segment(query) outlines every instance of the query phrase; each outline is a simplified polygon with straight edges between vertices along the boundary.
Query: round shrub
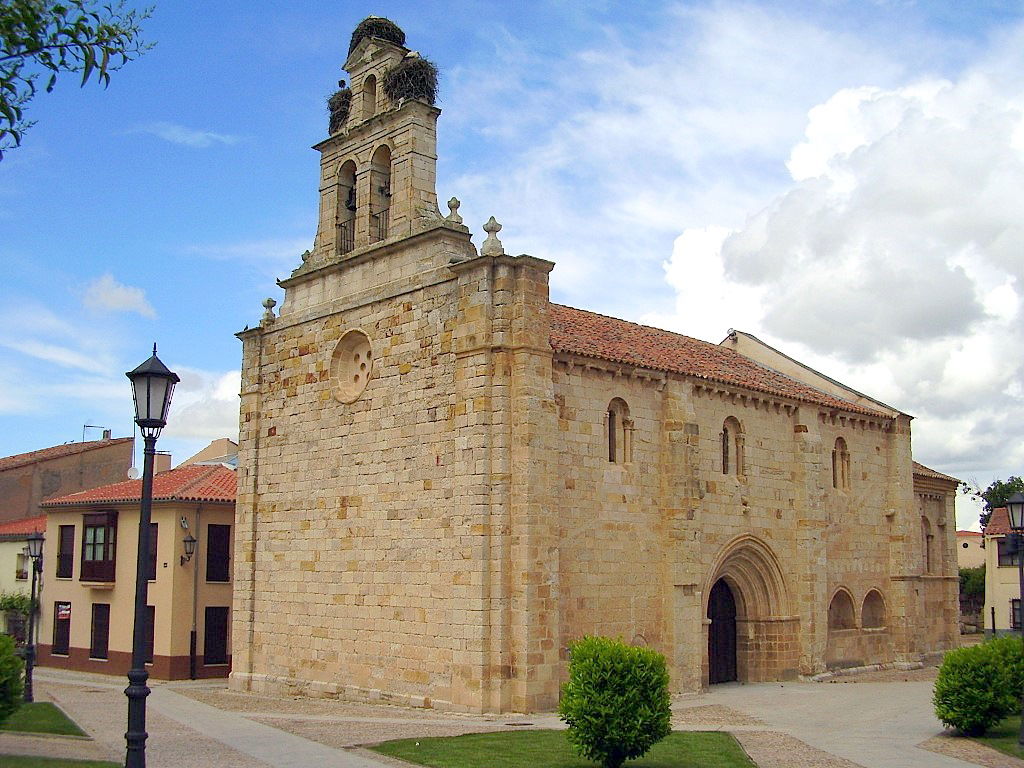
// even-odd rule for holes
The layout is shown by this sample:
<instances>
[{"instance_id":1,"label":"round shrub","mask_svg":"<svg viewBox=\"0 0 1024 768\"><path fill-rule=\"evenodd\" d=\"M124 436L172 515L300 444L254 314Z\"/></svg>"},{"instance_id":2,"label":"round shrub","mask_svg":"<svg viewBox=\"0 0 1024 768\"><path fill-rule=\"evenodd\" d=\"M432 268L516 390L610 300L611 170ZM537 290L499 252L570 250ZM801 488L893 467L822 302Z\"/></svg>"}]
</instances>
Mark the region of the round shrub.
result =
<instances>
[{"instance_id":1,"label":"round shrub","mask_svg":"<svg viewBox=\"0 0 1024 768\"><path fill-rule=\"evenodd\" d=\"M1007 683L1012 696L1019 701L1024 693L1024 645L1019 635L1004 635L989 640L984 644L994 656L997 665L1007 677Z\"/></svg>"},{"instance_id":2,"label":"round shrub","mask_svg":"<svg viewBox=\"0 0 1024 768\"><path fill-rule=\"evenodd\" d=\"M558 711L560 718L568 724L568 741L581 757L600 763L605 768L618 768L627 760L642 756L655 743L671 733L670 716L669 678L663 656L649 648L630 646L619 640L601 637L585 637L570 645L569 679L563 686Z\"/></svg>"},{"instance_id":3,"label":"round shrub","mask_svg":"<svg viewBox=\"0 0 1024 768\"><path fill-rule=\"evenodd\" d=\"M936 716L947 726L954 727L967 736L979 736L1016 709L1017 703L1006 672L1000 664L1000 660L989 644L956 649L947 653L939 670L935 685L933 700Z\"/></svg>"},{"instance_id":4,"label":"round shrub","mask_svg":"<svg viewBox=\"0 0 1024 768\"><path fill-rule=\"evenodd\" d=\"M359 23L351 35L348 52L349 56L363 38L374 37L386 40L400 46L405 46L405 34L397 24L387 18L375 16L369 16Z\"/></svg>"},{"instance_id":5,"label":"round shrub","mask_svg":"<svg viewBox=\"0 0 1024 768\"><path fill-rule=\"evenodd\" d=\"M16 653L13 638L6 635L0 635L0 723L4 722L22 704L23 688L23 663Z\"/></svg>"}]
</instances>

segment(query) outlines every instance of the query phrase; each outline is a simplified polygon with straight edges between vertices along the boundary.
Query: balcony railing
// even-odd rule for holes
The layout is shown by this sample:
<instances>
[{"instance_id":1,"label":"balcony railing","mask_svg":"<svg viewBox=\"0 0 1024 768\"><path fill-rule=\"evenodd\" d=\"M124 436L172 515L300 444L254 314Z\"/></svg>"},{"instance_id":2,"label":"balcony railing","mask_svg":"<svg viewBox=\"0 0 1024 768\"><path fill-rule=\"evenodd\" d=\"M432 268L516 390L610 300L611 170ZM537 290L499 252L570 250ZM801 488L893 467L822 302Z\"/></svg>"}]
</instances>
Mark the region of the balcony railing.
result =
<instances>
[{"instance_id":1,"label":"balcony railing","mask_svg":"<svg viewBox=\"0 0 1024 768\"><path fill-rule=\"evenodd\" d=\"M92 582L113 582L115 579L115 563L112 559L102 561L83 561L81 567L80 580Z\"/></svg>"},{"instance_id":2,"label":"balcony railing","mask_svg":"<svg viewBox=\"0 0 1024 768\"><path fill-rule=\"evenodd\" d=\"M353 250L355 241L354 234L354 220L349 220L338 223L338 238L339 254L344 254Z\"/></svg>"},{"instance_id":3,"label":"balcony railing","mask_svg":"<svg viewBox=\"0 0 1024 768\"><path fill-rule=\"evenodd\" d=\"M372 214L370 218L370 236L371 242L378 242L387 239L389 224L389 209L385 209L376 214Z\"/></svg>"}]
</instances>

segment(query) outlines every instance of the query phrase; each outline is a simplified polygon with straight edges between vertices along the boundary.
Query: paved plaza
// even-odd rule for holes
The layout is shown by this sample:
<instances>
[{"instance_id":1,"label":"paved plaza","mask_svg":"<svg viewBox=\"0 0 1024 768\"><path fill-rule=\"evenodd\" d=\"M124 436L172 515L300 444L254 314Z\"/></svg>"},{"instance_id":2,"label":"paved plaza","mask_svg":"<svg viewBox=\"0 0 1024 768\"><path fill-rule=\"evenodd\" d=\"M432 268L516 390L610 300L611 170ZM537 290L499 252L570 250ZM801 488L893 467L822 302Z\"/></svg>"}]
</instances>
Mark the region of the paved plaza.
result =
<instances>
[{"instance_id":1,"label":"paved plaza","mask_svg":"<svg viewBox=\"0 0 1024 768\"><path fill-rule=\"evenodd\" d=\"M722 684L703 694L678 698L673 705L675 729L732 731L761 768L967 768L974 765L1002 768L1024 767L1024 762L972 747L963 739L935 739L943 730L933 716L930 702L934 669L840 678L828 683ZM521 727L560 728L556 715L463 715L385 705L228 692L223 681L154 683L148 702L148 765L152 768L269 768L369 768L402 764L366 751L359 746L404 737L448 735ZM92 736L91 740L33 737L0 732L0 753L123 760L127 704L123 692L125 679L39 668L36 677L37 698L55 701ZM961 759L920 747L923 742L959 753Z\"/></svg>"}]
</instances>

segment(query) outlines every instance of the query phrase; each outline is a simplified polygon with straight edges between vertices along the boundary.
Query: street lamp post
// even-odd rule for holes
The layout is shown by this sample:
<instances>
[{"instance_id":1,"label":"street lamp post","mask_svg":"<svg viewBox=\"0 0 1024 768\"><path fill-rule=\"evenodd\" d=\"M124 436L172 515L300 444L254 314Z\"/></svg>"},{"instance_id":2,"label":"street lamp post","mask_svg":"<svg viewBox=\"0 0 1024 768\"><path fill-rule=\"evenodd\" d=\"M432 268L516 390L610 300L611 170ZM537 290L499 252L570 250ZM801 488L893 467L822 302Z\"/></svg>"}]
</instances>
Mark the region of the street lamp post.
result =
<instances>
[{"instance_id":1,"label":"street lamp post","mask_svg":"<svg viewBox=\"0 0 1024 768\"><path fill-rule=\"evenodd\" d=\"M33 672L36 653L35 636L35 618L37 603L37 583L42 571L42 555L44 536L37 531L27 537L25 550L31 561L32 576L31 581L29 620L25 659L25 671L24 702L29 703L34 702L33 685Z\"/></svg>"},{"instance_id":2,"label":"street lamp post","mask_svg":"<svg viewBox=\"0 0 1024 768\"><path fill-rule=\"evenodd\" d=\"M1006 501L1010 527L1014 534L1017 554L1020 595L1018 606L1017 623L1022 635L1022 643L1024 643L1024 496L1018 491ZM1024 746L1024 716L1022 716L1021 725L1018 740L1019 745ZM1024 715L1024 697L1022 697L1022 715Z\"/></svg>"},{"instance_id":3,"label":"street lamp post","mask_svg":"<svg viewBox=\"0 0 1024 768\"><path fill-rule=\"evenodd\" d=\"M128 728L126 734L126 755L125 768L145 768L146 716L146 697L151 693L147 685L148 674L145 668L146 652L148 585L148 561L155 443L166 422L174 387L180 379L158 359L154 343L152 356L134 370L126 374L132 383L137 423L144 439L144 461L139 525L132 661L132 666L128 674L129 684L125 691L128 701Z\"/></svg>"}]
</instances>

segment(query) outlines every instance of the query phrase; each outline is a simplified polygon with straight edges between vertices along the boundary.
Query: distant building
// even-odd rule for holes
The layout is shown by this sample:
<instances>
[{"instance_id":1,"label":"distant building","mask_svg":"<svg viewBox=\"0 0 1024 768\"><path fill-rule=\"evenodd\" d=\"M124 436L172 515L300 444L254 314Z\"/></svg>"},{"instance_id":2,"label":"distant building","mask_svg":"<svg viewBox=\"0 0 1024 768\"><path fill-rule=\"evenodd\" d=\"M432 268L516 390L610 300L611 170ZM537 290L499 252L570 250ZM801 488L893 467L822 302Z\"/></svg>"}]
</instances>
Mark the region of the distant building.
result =
<instances>
[{"instance_id":1,"label":"distant building","mask_svg":"<svg viewBox=\"0 0 1024 768\"><path fill-rule=\"evenodd\" d=\"M986 576L984 627L986 632L1003 633L1009 631L1019 631L1021 626L1020 590L1018 564L1021 553L1013 549L1009 539L1011 534L1007 509L1003 507L994 510L984 531Z\"/></svg>"},{"instance_id":2,"label":"distant building","mask_svg":"<svg viewBox=\"0 0 1024 768\"><path fill-rule=\"evenodd\" d=\"M956 543L958 565L962 568L974 568L985 564L986 552L984 545L984 536L981 532L965 530L957 530L956 534L957 544Z\"/></svg>"},{"instance_id":3,"label":"distant building","mask_svg":"<svg viewBox=\"0 0 1024 768\"><path fill-rule=\"evenodd\" d=\"M7 457L0 459L0 522L30 518L40 514L39 503L49 497L72 493L123 480L132 464L134 443L131 437L111 439L108 430L102 440L64 444Z\"/></svg>"},{"instance_id":4,"label":"distant building","mask_svg":"<svg viewBox=\"0 0 1024 768\"><path fill-rule=\"evenodd\" d=\"M163 679L227 676L231 658L230 624L233 518L236 489L235 470L218 465L192 465L159 473L154 477L150 558L148 658L152 677ZM41 504L48 514L44 559L45 584L42 599L38 664L87 671L123 673L130 668L133 627L141 480L132 480L55 498ZM183 539L190 535L197 540L194 556L185 560Z\"/></svg>"},{"instance_id":5,"label":"distant building","mask_svg":"<svg viewBox=\"0 0 1024 768\"><path fill-rule=\"evenodd\" d=\"M203 449L180 463L179 467L197 464L213 464L217 463L232 466L237 466L238 444L228 438L221 438L213 441Z\"/></svg>"},{"instance_id":6,"label":"distant building","mask_svg":"<svg viewBox=\"0 0 1024 768\"><path fill-rule=\"evenodd\" d=\"M25 551L27 537L34 532L46 532L46 515L41 515L36 517L0 523L0 593L23 593L28 595L30 591L30 560ZM0 618L0 630L15 637L18 642L23 642L25 638L24 616L14 612L9 612Z\"/></svg>"}]
</instances>

